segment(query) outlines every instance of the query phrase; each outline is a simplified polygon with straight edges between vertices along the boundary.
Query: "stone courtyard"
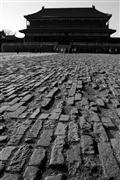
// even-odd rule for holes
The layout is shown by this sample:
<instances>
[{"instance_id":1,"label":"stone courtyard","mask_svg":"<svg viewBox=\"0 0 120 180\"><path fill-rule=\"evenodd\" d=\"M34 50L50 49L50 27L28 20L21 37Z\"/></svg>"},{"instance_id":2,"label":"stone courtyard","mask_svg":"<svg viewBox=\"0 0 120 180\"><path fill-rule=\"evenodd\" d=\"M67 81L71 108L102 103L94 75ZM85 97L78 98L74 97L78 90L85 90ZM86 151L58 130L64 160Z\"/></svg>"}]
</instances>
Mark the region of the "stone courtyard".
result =
<instances>
[{"instance_id":1,"label":"stone courtyard","mask_svg":"<svg viewBox=\"0 0 120 180\"><path fill-rule=\"evenodd\" d=\"M0 54L0 179L3 180L120 180L120 55L94 54L27 54Z\"/></svg>"}]
</instances>

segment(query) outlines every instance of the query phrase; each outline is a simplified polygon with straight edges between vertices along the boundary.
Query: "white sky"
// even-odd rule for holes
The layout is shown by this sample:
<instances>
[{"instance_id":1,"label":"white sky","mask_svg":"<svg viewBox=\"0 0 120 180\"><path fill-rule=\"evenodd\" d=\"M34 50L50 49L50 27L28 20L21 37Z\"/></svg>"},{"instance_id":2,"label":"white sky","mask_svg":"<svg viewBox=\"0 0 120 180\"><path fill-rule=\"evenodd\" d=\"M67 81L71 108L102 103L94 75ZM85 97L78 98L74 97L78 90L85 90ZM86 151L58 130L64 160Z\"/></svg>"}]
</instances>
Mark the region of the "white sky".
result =
<instances>
[{"instance_id":1,"label":"white sky","mask_svg":"<svg viewBox=\"0 0 120 180\"><path fill-rule=\"evenodd\" d=\"M97 9L105 13L113 14L110 20L110 28L115 29L118 31L112 35L115 37L118 36L120 37L120 0L96 0L72 0L0 0L0 30L7 29L17 32L22 29L25 29L26 27L26 21L24 17L23 16L25 15L34 13L40 10L42 6L44 6L48 8L63 7L92 7L92 5L95 5L96 9Z\"/></svg>"}]
</instances>

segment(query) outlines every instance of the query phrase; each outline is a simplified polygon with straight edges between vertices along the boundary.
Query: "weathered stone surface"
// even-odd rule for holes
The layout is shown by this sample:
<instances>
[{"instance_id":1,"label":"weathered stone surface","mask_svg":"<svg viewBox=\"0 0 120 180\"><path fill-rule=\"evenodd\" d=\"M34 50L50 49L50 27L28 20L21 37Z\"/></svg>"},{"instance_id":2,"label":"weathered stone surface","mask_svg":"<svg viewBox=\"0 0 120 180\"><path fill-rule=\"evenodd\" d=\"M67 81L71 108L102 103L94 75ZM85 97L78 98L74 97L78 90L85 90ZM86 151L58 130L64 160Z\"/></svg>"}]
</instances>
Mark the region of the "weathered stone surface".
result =
<instances>
[{"instance_id":1,"label":"weathered stone surface","mask_svg":"<svg viewBox=\"0 0 120 180\"><path fill-rule=\"evenodd\" d=\"M61 114L59 121L61 121L65 122L69 121L69 115L67 115Z\"/></svg>"},{"instance_id":2,"label":"weathered stone surface","mask_svg":"<svg viewBox=\"0 0 120 180\"><path fill-rule=\"evenodd\" d=\"M94 150L93 141L92 137L88 135L82 135L81 137L80 146L81 144L82 153L87 154L94 154Z\"/></svg>"},{"instance_id":3,"label":"weathered stone surface","mask_svg":"<svg viewBox=\"0 0 120 180\"><path fill-rule=\"evenodd\" d=\"M90 112L90 121L96 122L100 122L100 120L98 114L94 112Z\"/></svg>"},{"instance_id":4,"label":"weathered stone surface","mask_svg":"<svg viewBox=\"0 0 120 180\"><path fill-rule=\"evenodd\" d=\"M56 121L57 120L52 119L50 120L49 118L48 120L44 122L44 128L47 129L53 129L55 127Z\"/></svg>"},{"instance_id":5,"label":"weathered stone surface","mask_svg":"<svg viewBox=\"0 0 120 180\"><path fill-rule=\"evenodd\" d=\"M10 100L9 105L12 105L18 102L20 99L16 97L17 98L14 98L11 102Z\"/></svg>"},{"instance_id":6,"label":"weathered stone surface","mask_svg":"<svg viewBox=\"0 0 120 180\"><path fill-rule=\"evenodd\" d=\"M113 107L117 108L120 104L118 100L116 99L110 99L110 101L113 105Z\"/></svg>"},{"instance_id":7,"label":"weathered stone surface","mask_svg":"<svg viewBox=\"0 0 120 180\"><path fill-rule=\"evenodd\" d=\"M5 163L4 165L3 161L0 161L0 173L2 174L5 168Z\"/></svg>"},{"instance_id":8,"label":"weathered stone surface","mask_svg":"<svg viewBox=\"0 0 120 180\"><path fill-rule=\"evenodd\" d=\"M0 179L3 180L19 180L19 176L20 175L16 174L5 173L5 175Z\"/></svg>"},{"instance_id":9,"label":"weathered stone surface","mask_svg":"<svg viewBox=\"0 0 120 180\"><path fill-rule=\"evenodd\" d=\"M12 146L8 146L4 148L0 151L0 160L4 161L8 160L8 159L12 153L15 149L17 147Z\"/></svg>"},{"instance_id":10,"label":"weathered stone surface","mask_svg":"<svg viewBox=\"0 0 120 180\"><path fill-rule=\"evenodd\" d=\"M50 161L49 165L63 165L64 163L64 157L62 152L63 150L63 146L65 142L64 143L65 136L57 136L57 138L55 140L54 145L53 143L51 154Z\"/></svg>"},{"instance_id":11,"label":"weathered stone surface","mask_svg":"<svg viewBox=\"0 0 120 180\"><path fill-rule=\"evenodd\" d=\"M76 93L75 96L75 101L80 101L82 96L80 93Z\"/></svg>"},{"instance_id":12,"label":"weathered stone surface","mask_svg":"<svg viewBox=\"0 0 120 180\"><path fill-rule=\"evenodd\" d=\"M76 145L72 145L70 149L68 150L66 154L67 154L68 169L69 175L75 177L76 173L78 169L78 167L79 169L81 164L82 160L81 162L80 149L80 145L78 144Z\"/></svg>"},{"instance_id":13,"label":"weathered stone surface","mask_svg":"<svg viewBox=\"0 0 120 180\"><path fill-rule=\"evenodd\" d=\"M81 116L79 119L80 128L84 131L90 131L92 127L90 123L88 122L87 121L84 116Z\"/></svg>"},{"instance_id":14,"label":"weathered stone surface","mask_svg":"<svg viewBox=\"0 0 120 180\"><path fill-rule=\"evenodd\" d=\"M119 117L120 117L120 108L117 108L116 110Z\"/></svg>"},{"instance_id":15,"label":"weathered stone surface","mask_svg":"<svg viewBox=\"0 0 120 180\"><path fill-rule=\"evenodd\" d=\"M8 113L6 115L7 118L18 118L20 114L21 115L27 108L26 106L20 106L16 111Z\"/></svg>"},{"instance_id":16,"label":"weathered stone surface","mask_svg":"<svg viewBox=\"0 0 120 180\"><path fill-rule=\"evenodd\" d=\"M32 166L28 166L25 171L23 176L25 180L35 180L36 177L39 170L39 168Z\"/></svg>"},{"instance_id":17,"label":"weathered stone surface","mask_svg":"<svg viewBox=\"0 0 120 180\"><path fill-rule=\"evenodd\" d=\"M96 103L98 106L104 107L105 105L103 100L99 98L97 98Z\"/></svg>"},{"instance_id":18,"label":"weathered stone surface","mask_svg":"<svg viewBox=\"0 0 120 180\"><path fill-rule=\"evenodd\" d=\"M29 94L24 97L23 96L23 100L22 98L21 101L26 102L30 100L33 96L34 95Z\"/></svg>"},{"instance_id":19,"label":"weathered stone surface","mask_svg":"<svg viewBox=\"0 0 120 180\"><path fill-rule=\"evenodd\" d=\"M34 150L29 162L29 165L32 166L38 166L42 165L42 163L45 158L45 156L46 150L42 148L39 148Z\"/></svg>"},{"instance_id":20,"label":"weathered stone surface","mask_svg":"<svg viewBox=\"0 0 120 180\"><path fill-rule=\"evenodd\" d=\"M47 98L51 98L57 93L59 89L56 87L54 87L49 93L46 97Z\"/></svg>"},{"instance_id":21,"label":"weathered stone surface","mask_svg":"<svg viewBox=\"0 0 120 180\"><path fill-rule=\"evenodd\" d=\"M25 163L27 158L29 157L31 149L30 150L30 146L26 145L23 145L19 147L19 148L15 153L12 159L11 160L9 167L7 169L8 171L15 172L20 172L22 168Z\"/></svg>"},{"instance_id":22,"label":"weathered stone surface","mask_svg":"<svg viewBox=\"0 0 120 180\"><path fill-rule=\"evenodd\" d=\"M30 117L30 119L34 119L38 116L36 115L39 115L40 111L41 111L39 106L32 114Z\"/></svg>"},{"instance_id":23,"label":"weathered stone surface","mask_svg":"<svg viewBox=\"0 0 120 180\"><path fill-rule=\"evenodd\" d=\"M78 134L78 125L76 123L72 122L70 122L68 128L68 141L71 142L78 142L80 140Z\"/></svg>"},{"instance_id":24,"label":"weathered stone surface","mask_svg":"<svg viewBox=\"0 0 120 180\"><path fill-rule=\"evenodd\" d=\"M42 113L39 117L38 119L44 120L48 118L49 114L45 113Z\"/></svg>"},{"instance_id":25,"label":"weathered stone surface","mask_svg":"<svg viewBox=\"0 0 120 180\"><path fill-rule=\"evenodd\" d=\"M119 163L120 163L120 136L119 134L116 138L112 138L111 140L111 144L116 158Z\"/></svg>"},{"instance_id":26,"label":"weathered stone surface","mask_svg":"<svg viewBox=\"0 0 120 180\"><path fill-rule=\"evenodd\" d=\"M106 132L102 124L100 123L94 123L93 130L94 128L94 133L95 137L99 140L99 142L103 141L101 142L108 142L108 137Z\"/></svg>"},{"instance_id":27,"label":"weathered stone surface","mask_svg":"<svg viewBox=\"0 0 120 180\"><path fill-rule=\"evenodd\" d=\"M47 108L51 102L53 100L50 98L46 98L42 101L41 106L43 108Z\"/></svg>"},{"instance_id":28,"label":"weathered stone surface","mask_svg":"<svg viewBox=\"0 0 120 180\"><path fill-rule=\"evenodd\" d=\"M44 179L47 180L62 180L63 179L63 175L61 174L56 175L48 176Z\"/></svg>"},{"instance_id":29,"label":"weathered stone surface","mask_svg":"<svg viewBox=\"0 0 120 180\"><path fill-rule=\"evenodd\" d=\"M58 120L60 115L59 113L55 112L51 113L51 115L49 117L49 119L53 119Z\"/></svg>"},{"instance_id":30,"label":"weathered stone surface","mask_svg":"<svg viewBox=\"0 0 120 180\"><path fill-rule=\"evenodd\" d=\"M66 131L66 129L67 125L62 123L58 123L56 130L54 134L57 135L65 135Z\"/></svg>"},{"instance_id":31,"label":"weathered stone surface","mask_svg":"<svg viewBox=\"0 0 120 180\"><path fill-rule=\"evenodd\" d=\"M103 167L104 175L107 178L116 178L117 180L117 177L120 177L120 170L116 161L114 157L113 152L111 148L110 143L106 143L102 142L98 144L98 147L100 159Z\"/></svg>"},{"instance_id":32,"label":"weathered stone surface","mask_svg":"<svg viewBox=\"0 0 120 180\"><path fill-rule=\"evenodd\" d=\"M30 120L28 124L23 124L17 128L13 134L13 135L10 139L8 143L8 145L17 145L21 140L25 132L28 128L30 124Z\"/></svg>"},{"instance_id":33,"label":"weathered stone surface","mask_svg":"<svg viewBox=\"0 0 120 180\"><path fill-rule=\"evenodd\" d=\"M51 129L47 130L44 130L40 137L40 138L37 143L37 146L49 146L51 141L51 138L53 134L53 130Z\"/></svg>"},{"instance_id":34,"label":"weathered stone surface","mask_svg":"<svg viewBox=\"0 0 120 180\"><path fill-rule=\"evenodd\" d=\"M0 136L0 143L3 142L7 142L8 138L8 136Z\"/></svg>"},{"instance_id":35,"label":"weathered stone surface","mask_svg":"<svg viewBox=\"0 0 120 180\"><path fill-rule=\"evenodd\" d=\"M67 104L69 105L73 105L74 103L74 97L69 97L67 100Z\"/></svg>"},{"instance_id":36,"label":"weathered stone surface","mask_svg":"<svg viewBox=\"0 0 120 180\"><path fill-rule=\"evenodd\" d=\"M13 105L8 107L7 110L8 111L14 112L15 111L19 108L25 103L21 102L18 102L20 103L17 103Z\"/></svg>"},{"instance_id":37,"label":"weathered stone surface","mask_svg":"<svg viewBox=\"0 0 120 180\"><path fill-rule=\"evenodd\" d=\"M101 118L103 125L107 128L114 128L115 126L112 122L110 118L108 117L103 117Z\"/></svg>"},{"instance_id":38,"label":"weathered stone surface","mask_svg":"<svg viewBox=\"0 0 120 180\"><path fill-rule=\"evenodd\" d=\"M39 119L37 119L30 130L27 136L27 137L32 138L36 138L38 134L42 127L42 121Z\"/></svg>"},{"instance_id":39,"label":"weathered stone surface","mask_svg":"<svg viewBox=\"0 0 120 180\"><path fill-rule=\"evenodd\" d=\"M8 107L9 106L4 106L0 107L0 114L4 112Z\"/></svg>"}]
</instances>

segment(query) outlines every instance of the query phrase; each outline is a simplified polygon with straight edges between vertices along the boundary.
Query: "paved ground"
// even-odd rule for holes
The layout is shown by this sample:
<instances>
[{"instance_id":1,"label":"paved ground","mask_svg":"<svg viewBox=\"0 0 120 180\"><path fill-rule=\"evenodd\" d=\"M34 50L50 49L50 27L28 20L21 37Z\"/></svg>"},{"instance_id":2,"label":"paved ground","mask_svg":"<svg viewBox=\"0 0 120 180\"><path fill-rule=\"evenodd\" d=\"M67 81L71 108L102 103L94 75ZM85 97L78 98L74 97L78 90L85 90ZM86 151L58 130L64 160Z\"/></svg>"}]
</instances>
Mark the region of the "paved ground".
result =
<instances>
[{"instance_id":1,"label":"paved ground","mask_svg":"<svg viewBox=\"0 0 120 180\"><path fill-rule=\"evenodd\" d=\"M34 54L22 54L18 55L12 54L1 54L0 59L0 146L0 176L2 180L66 180L120 180L120 55L74 54L69 55L65 54L46 55Z\"/></svg>"}]
</instances>

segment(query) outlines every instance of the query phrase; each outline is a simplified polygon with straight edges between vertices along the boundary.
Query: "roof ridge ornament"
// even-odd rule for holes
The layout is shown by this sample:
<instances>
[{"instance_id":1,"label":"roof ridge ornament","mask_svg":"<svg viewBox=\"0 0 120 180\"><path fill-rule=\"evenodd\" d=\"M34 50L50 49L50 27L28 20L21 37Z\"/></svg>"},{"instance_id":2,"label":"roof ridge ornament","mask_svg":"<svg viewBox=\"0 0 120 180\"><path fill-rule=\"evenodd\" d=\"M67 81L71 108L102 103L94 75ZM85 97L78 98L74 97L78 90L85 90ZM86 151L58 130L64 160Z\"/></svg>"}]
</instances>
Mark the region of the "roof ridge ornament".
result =
<instances>
[{"instance_id":1,"label":"roof ridge ornament","mask_svg":"<svg viewBox=\"0 0 120 180\"><path fill-rule=\"evenodd\" d=\"M92 8L95 9L95 5L92 5Z\"/></svg>"},{"instance_id":2,"label":"roof ridge ornament","mask_svg":"<svg viewBox=\"0 0 120 180\"><path fill-rule=\"evenodd\" d=\"M46 9L44 8L46 7L42 6L42 10Z\"/></svg>"}]
</instances>

